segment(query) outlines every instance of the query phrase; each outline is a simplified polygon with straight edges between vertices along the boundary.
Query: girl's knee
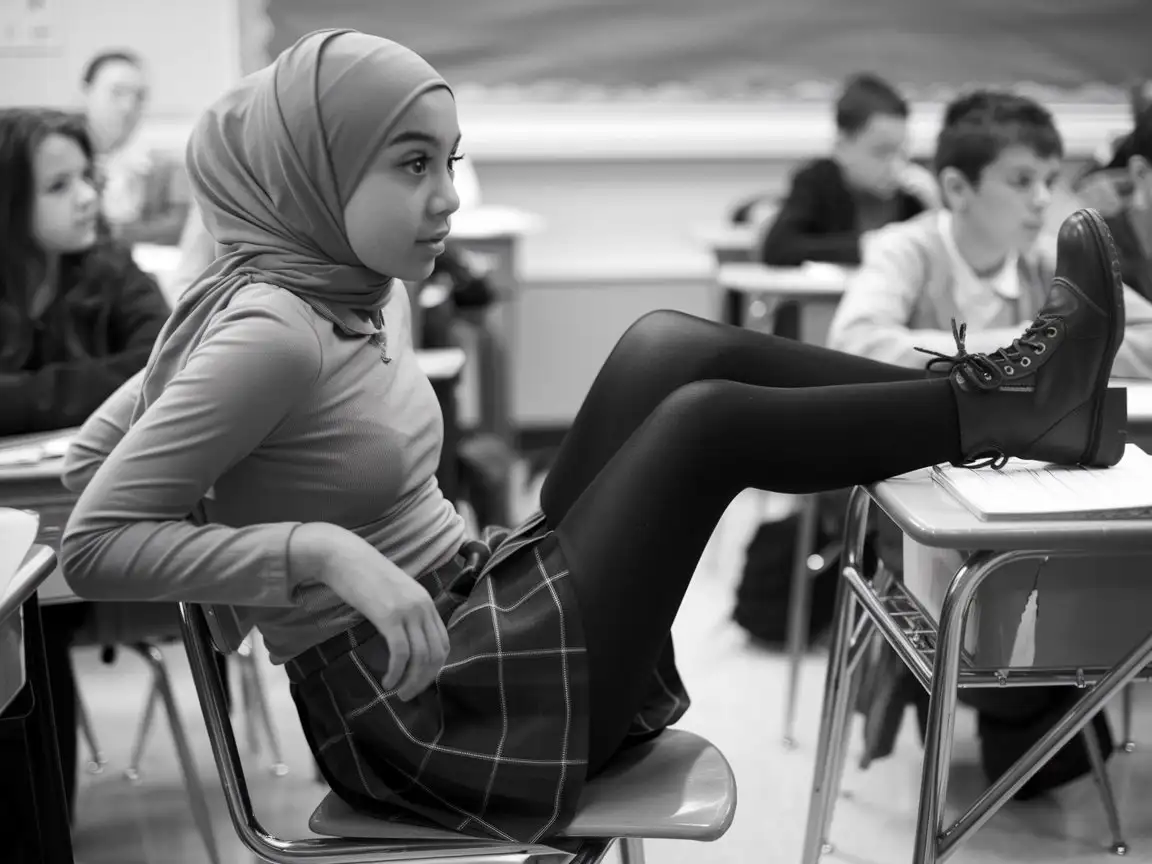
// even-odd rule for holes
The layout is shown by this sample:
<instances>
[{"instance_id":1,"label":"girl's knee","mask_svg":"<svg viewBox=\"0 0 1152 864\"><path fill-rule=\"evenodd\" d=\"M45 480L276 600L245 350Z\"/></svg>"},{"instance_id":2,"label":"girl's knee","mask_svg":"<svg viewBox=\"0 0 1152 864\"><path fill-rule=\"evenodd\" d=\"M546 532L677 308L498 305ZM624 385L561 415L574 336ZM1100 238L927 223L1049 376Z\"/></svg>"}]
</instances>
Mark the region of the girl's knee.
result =
<instances>
[{"instance_id":1,"label":"girl's knee","mask_svg":"<svg viewBox=\"0 0 1152 864\"><path fill-rule=\"evenodd\" d=\"M698 335L708 329L710 322L682 312L671 310L657 310L645 314L632 324L621 338L619 345L627 350L641 352L648 354L666 349L681 349L695 341Z\"/></svg>"},{"instance_id":2,"label":"girl's knee","mask_svg":"<svg viewBox=\"0 0 1152 864\"><path fill-rule=\"evenodd\" d=\"M732 382L721 380L700 380L687 383L675 389L661 404L658 411L668 422L700 432L714 428L716 423L726 414L734 396Z\"/></svg>"}]
</instances>

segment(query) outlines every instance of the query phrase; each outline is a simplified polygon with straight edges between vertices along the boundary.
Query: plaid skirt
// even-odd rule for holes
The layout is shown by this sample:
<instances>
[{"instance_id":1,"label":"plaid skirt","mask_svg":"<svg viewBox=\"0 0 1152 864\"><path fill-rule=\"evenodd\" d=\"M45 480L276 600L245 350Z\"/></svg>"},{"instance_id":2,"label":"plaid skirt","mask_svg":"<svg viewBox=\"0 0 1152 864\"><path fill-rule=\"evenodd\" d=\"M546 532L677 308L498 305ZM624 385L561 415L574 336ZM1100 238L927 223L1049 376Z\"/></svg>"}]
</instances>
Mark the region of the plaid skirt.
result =
<instances>
[{"instance_id":1,"label":"plaid skirt","mask_svg":"<svg viewBox=\"0 0 1152 864\"><path fill-rule=\"evenodd\" d=\"M351 806L382 818L424 823L464 833L516 842L537 842L563 828L571 818L587 776L589 708L586 639L564 557L556 537L539 514L513 531L488 529L483 540L466 543L452 561L418 578L431 595L450 636L450 654L434 685L407 704L381 686L390 657L385 640L365 621L288 661L286 668L307 740L330 787ZM669 651L653 675L647 697L628 735L645 739L679 719L690 703Z\"/></svg>"}]
</instances>

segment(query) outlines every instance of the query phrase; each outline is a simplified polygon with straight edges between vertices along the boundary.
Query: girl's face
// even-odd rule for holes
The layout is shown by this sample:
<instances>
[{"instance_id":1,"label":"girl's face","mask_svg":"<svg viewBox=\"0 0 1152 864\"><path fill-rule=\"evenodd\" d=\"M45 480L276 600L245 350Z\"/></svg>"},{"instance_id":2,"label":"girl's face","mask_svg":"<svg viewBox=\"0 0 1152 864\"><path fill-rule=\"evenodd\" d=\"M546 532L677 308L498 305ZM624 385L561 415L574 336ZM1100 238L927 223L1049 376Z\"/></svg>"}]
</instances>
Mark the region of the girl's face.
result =
<instances>
[{"instance_id":1,"label":"girl's face","mask_svg":"<svg viewBox=\"0 0 1152 864\"><path fill-rule=\"evenodd\" d=\"M431 274L436 257L444 252L444 241L450 229L450 217L460 206L454 186L454 171L460 135L454 99L447 89L439 89L423 94L403 113L344 207L344 222L349 244L363 265L378 273L407 281L422 281Z\"/></svg>"},{"instance_id":2,"label":"girl's face","mask_svg":"<svg viewBox=\"0 0 1152 864\"><path fill-rule=\"evenodd\" d=\"M32 215L33 237L47 254L63 254L81 251L95 244L97 233L98 196L92 180L90 162L77 140L61 134L49 134L38 146L33 156L33 192Z\"/></svg>"}]
</instances>

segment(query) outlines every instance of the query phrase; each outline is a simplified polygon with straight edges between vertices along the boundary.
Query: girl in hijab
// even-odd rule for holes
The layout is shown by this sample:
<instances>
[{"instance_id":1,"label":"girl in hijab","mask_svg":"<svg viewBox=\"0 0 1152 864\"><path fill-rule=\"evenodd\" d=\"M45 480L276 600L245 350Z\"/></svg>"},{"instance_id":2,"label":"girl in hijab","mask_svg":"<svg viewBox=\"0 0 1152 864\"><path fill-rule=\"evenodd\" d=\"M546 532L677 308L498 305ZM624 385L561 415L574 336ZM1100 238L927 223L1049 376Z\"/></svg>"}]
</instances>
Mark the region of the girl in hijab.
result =
<instances>
[{"instance_id":1,"label":"girl in hijab","mask_svg":"<svg viewBox=\"0 0 1152 864\"><path fill-rule=\"evenodd\" d=\"M157 342L135 400L119 398L129 428L84 490L64 537L62 559L69 584L84 597L226 604L261 632L274 660L285 664L305 733L331 787L354 806L373 811L401 808L455 830L527 843L563 828L586 782L627 743L651 737L681 717L689 703L672 661L670 628L701 551L730 499L745 487L804 493L864 484L935 463L1017 455L1067 463L1114 464L1123 446L1106 383L1123 316L1111 245L1092 214L1080 214L1066 226L1052 303L1015 343L994 354L938 358L939 374L910 371L671 313L649 314L623 337L590 390L543 489L540 512L516 529L473 540L435 482L443 421L411 345L407 292L393 280L426 279L449 231L460 137L452 89L423 59L396 43L346 29L309 34L214 105L196 125L188 149L189 173L206 225L220 247L216 261L183 296Z\"/></svg>"}]
</instances>

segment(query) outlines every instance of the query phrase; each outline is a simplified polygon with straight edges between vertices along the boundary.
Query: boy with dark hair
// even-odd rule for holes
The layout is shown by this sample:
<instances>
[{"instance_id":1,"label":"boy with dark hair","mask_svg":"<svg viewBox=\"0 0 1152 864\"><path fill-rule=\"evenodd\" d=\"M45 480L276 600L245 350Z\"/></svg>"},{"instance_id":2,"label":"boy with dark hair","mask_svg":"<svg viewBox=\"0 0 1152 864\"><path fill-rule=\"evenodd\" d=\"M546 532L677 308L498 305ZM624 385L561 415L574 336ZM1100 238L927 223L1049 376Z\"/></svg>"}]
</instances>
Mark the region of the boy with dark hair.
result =
<instances>
[{"instance_id":1,"label":"boy with dark hair","mask_svg":"<svg viewBox=\"0 0 1152 864\"><path fill-rule=\"evenodd\" d=\"M854 274L832 324L828 343L833 348L892 363L921 369L926 358L921 349L952 356L957 350L951 321L967 322L966 350L975 353L994 351L1045 305L1055 266L1055 251L1039 240L1060 168L1064 146L1050 113L1032 100L1005 92L979 91L957 99L946 110L934 161L946 208L879 231L869 245L863 266ZM1077 691L1056 687L1009 692L964 691L963 701L978 710L982 761L990 780L998 777L1063 715ZM1112 370L1117 377L1152 378L1152 304L1125 287L1126 331ZM1090 764L1081 737L1069 743L1016 794L1018 798L1031 798L1089 772ZM877 539L885 563L894 570L902 569L901 536L892 525L882 518ZM868 708L869 721L893 734L890 720L903 706L885 706L884 711ZM923 713L928 706L924 692L909 678L909 686L891 689L907 695ZM1113 749L1110 731L1102 713L1092 722L1106 755Z\"/></svg>"},{"instance_id":2,"label":"boy with dark hair","mask_svg":"<svg viewBox=\"0 0 1152 864\"><path fill-rule=\"evenodd\" d=\"M906 161L908 105L892 86L874 74L859 74L848 81L835 106L837 136L832 155L809 162L793 176L791 189L761 245L759 257L764 263L777 266L797 266L807 261L822 261L850 265L860 263L860 236L890 223L904 221L935 205L937 196L932 179Z\"/></svg>"},{"instance_id":3,"label":"boy with dark hair","mask_svg":"<svg viewBox=\"0 0 1152 864\"><path fill-rule=\"evenodd\" d=\"M1123 280L1146 298L1152 300L1152 104L1137 111L1133 130L1120 141L1111 156L1111 160L1081 179L1077 192L1084 204L1094 207L1104 215L1113 234L1120 255Z\"/></svg>"},{"instance_id":4,"label":"boy with dark hair","mask_svg":"<svg viewBox=\"0 0 1152 864\"><path fill-rule=\"evenodd\" d=\"M1030 99L1004 92L978 91L950 104L938 140L935 164L946 207L899 225L888 226L874 236L862 267L853 276L830 329L831 347L899 365L920 367L925 359L919 348L951 355L956 351L950 321L967 321L967 349L976 352L995 350L1009 332L1015 332L1043 306L1054 270L1055 251L1040 239L1053 187L1059 176L1064 147L1049 111ZM1114 364L1114 375L1152 379L1152 306L1129 288L1126 292L1127 325L1125 339Z\"/></svg>"}]
</instances>

